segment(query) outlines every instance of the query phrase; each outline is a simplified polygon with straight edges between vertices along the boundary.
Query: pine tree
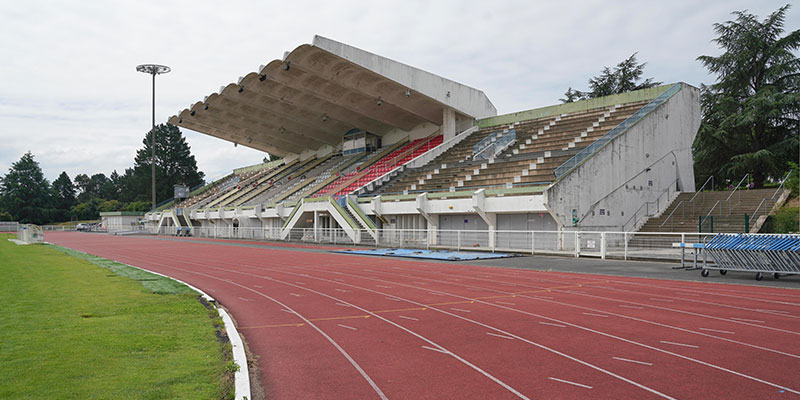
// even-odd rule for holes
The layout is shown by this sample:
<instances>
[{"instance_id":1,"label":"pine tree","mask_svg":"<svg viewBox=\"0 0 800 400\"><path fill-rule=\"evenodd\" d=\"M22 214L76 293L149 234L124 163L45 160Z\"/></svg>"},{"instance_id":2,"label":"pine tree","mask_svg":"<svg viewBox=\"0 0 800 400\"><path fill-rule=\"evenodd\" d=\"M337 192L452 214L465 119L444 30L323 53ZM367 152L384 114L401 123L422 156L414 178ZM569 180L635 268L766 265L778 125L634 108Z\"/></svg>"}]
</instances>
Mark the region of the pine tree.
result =
<instances>
[{"instance_id":1,"label":"pine tree","mask_svg":"<svg viewBox=\"0 0 800 400\"><path fill-rule=\"evenodd\" d=\"M156 193L157 201L162 201L173 197L173 185L182 184L193 187L203 183L204 174L197 169L197 164L189 146L178 127L170 124L156 125ZM138 150L134 162L134 168L126 170L126 174L122 177L128 189L136 194L129 198L124 198L123 201L143 201L150 200L151 192L151 134L149 131L143 141L144 147Z\"/></svg>"},{"instance_id":2,"label":"pine tree","mask_svg":"<svg viewBox=\"0 0 800 400\"><path fill-rule=\"evenodd\" d=\"M53 198L53 204L57 212L56 219L63 221L69 219L70 210L76 203L76 188L66 172L62 171L58 178L52 182Z\"/></svg>"},{"instance_id":3,"label":"pine tree","mask_svg":"<svg viewBox=\"0 0 800 400\"><path fill-rule=\"evenodd\" d=\"M7 174L0 184L0 208L12 215L13 219L25 223L43 224L49 222L54 213L52 206L51 188L49 183L44 177L39 164L31 153L27 152L17 162L13 163Z\"/></svg>"},{"instance_id":4,"label":"pine tree","mask_svg":"<svg viewBox=\"0 0 800 400\"><path fill-rule=\"evenodd\" d=\"M638 51L612 68L604 67L600 74L590 79L589 84L590 91L584 92L570 88L565 93L565 98L559 99L564 103L570 103L575 101L612 95L658 86L662 82L657 82L650 78L642 80L646 63L639 64L636 59Z\"/></svg>"},{"instance_id":5,"label":"pine tree","mask_svg":"<svg viewBox=\"0 0 800 400\"><path fill-rule=\"evenodd\" d=\"M719 180L737 180L749 172L756 187L761 187L767 178L778 179L789 169L789 161L797 160L800 107L800 61L794 53L800 46L800 30L796 30L783 37L785 14L790 5L786 5L774 12L761 23L756 16L743 11L734 12L735 20L713 25L717 36L714 40L724 51L720 56L701 56L697 59L711 72L717 74L717 81L710 86L702 85L701 102L703 113L703 120L694 145L694 153L696 174L699 183L712 174Z\"/></svg>"}]
</instances>

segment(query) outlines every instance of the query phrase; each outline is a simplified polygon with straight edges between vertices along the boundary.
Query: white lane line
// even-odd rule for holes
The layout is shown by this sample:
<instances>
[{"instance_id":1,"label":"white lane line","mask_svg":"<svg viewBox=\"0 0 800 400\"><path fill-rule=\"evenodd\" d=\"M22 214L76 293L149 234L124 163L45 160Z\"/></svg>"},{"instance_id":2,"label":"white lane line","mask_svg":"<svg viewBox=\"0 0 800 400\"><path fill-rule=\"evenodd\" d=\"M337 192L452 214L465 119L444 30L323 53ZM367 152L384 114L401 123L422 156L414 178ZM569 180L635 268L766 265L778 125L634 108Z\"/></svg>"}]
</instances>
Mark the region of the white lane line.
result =
<instances>
[{"instance_id":1,"label":"white lane line","mask_svg":"<svg viewBox=\"0 0 800 400\"><path fill-rule=\"evenodd\" d=\"M422 282L412 282L414 283L424 285L428 285L428 283Z\"/></svg>"},{"instance_id":2,"label":"white lane line","mask_svg":"<svg viewBox=\"0 0 800 400\"><path fill-rule=\"evenodd\" d=\"M544 299L551 300L553 299L553 297L545 296L541 296L531 295L527 297L532 297L540 299Z\"/></svg>"},{"instance_id":3,"label":"white lane line","mask_svg":"<svg viewBox=\"0 0 800 400\"><path fill-rule=\"evenodd\" d=\"M338 302L334 304L345 307L351 307L347 304L341 303Z\"/></svg>"},{"instance_id":4,"label":"white lane line","mask_svg":"<svg viewBox=\"0 0 800 400\"><path fill-rule=\"evenodd\" d=\"M501 283L501 285L508 286L517 286L516 284L510 283Z\"/></svg>"},{"instance_id":5,"label":"white lane line","mask_svg":"<svg viewBox=\"0 0 800 400\"><path fill-rule=\"evenodd\" d=\"M254 285L254 287L261 288L263 288L263 286L258 285Z\"/></svg>"},{"instance_id":6,"label":"white lane line","mask_svg":"<svg viewBox=\"0 0 800 400\"><path fill-rule=\"evenodd\" d=\"M592 389L592 386L590 386L565 380L560 379L552 377L548 377L548 379L564 383L576 386L582 387L588 389Z\"/></svg>"},{"instance_id":7,"label":"white lane line","mask_svg":"<svg viewBox=\"0 0 800 400\"><path fill-rule=\"evenodd\" d=\"M622 358L616 357L611 357L614 359L621 361L633 363L637 363L638 364L652 366L653 364L651 363L640 361Z\"/></svg>"},{"instance_id":8,"label":"white lane line","mask_svg":"<svg viewBox=\"0 0 800 400\"><path fill-rule=\"evenodd\" d=\"M729 334L736 334L733 332L729 331L712 329L708 328L697 328L700 330L715 332Z\"/></svg>"},{"instance_id":9,"label":"white lane line","mask_svg":"<svg viewBox=\"0 0 800 400\"><path fill-rule=\"evenodd\" d=\"M391 286L380 285L376 285L376 287L385 288L391 288Z\"/></svg>"},{"instance_id":10,"label":"white lane line","mask_svg":"<svg viewBox=\"0 0 800 400\"><path fill-rule=\"evenodd\" d=\"M552 326L563 328L567 326L559 324L547 322L541 322L540 320L539 324L547 325Z\"/></svg>"},{"instance_id":11,"label":"white lane line","mask_svg":"<svg viewBox=\"0 0 800 400\"><path fill-rule=\"evenodd\" d=\"M397 317L401 318L415 321L419 321L419 319L411 317L401 315Z\"/></svg>"},{"instance_id":12,"label":"white lane line","mask_svg":"<svg viewBox=\"0 0 800 400\"><path fill-rule=\"evenodd\" d=\"M791 315L791 313L786 311L778 310L759 309L756 309L756 311L772 313L776 313L788 315Z\"/></svg>"},{"instance_id":13,"label":"white lane line","mask_svg":"<svg viewBox=\"0 0 800 400\"><path fill-rule=\"evenodd\" d=\"M344 279L337 278L333 278L333 280L340 281L340 282L344 282Z\"/></svg>"},{"instance_id":14,"label":"white lane line","mask_svg":"<svg viewBox=\"0 0 800 400\"><path fill-rule=\"evenodd\" d=\"M607 315L592 313L584 312L581 314L592 316L607 318L609 316Z\"/></svg>"},{"instance_id":15,"label":"white lane line","mask_svg":"<svg viewBox=\"0 0 800 400\"><path fill-rule=\"evenodd\" d=\"M354 330L358 330L357 328L341 324L336 324L339 326L347 329Z\"/></svg>"},{"instance_id":16,"label":"white lane line","mask_svg":"<svg viewBox=\"0 0 800 400\"><path fill-rule=\"evenodd\" d=\"M750 319L738 318L734 317L730 317L730 319L747 322L760 323L765 323L765 321L756 320Z\"/></svg>"},{"instance_id":17,"label":"white lane line","mask_svg":"<svg viewBox=\"0 0 800 400\"><path fill-rule=\"evenodd\" d=\"M660 341L661 343L674 345L679 346L694 348L699 348L699 346L687 344L678 343L674 342L664 341Z\"/></svg>"},{"instance_id":18,"label":"white lane line","mask_svg":"<svg viewBox=\"0 0 800 400\"><path fill-rule=\"evenodd\" d=\"M514 340L514 338L506 336L493 333L489 332L487 332L487 335L489 335L506 339L513 340Z\"/></svg>"},{"instance_id":19,"label":"white lane line","mask_svg":"<svg viewBox=\"0 0 800 400\"><path fill-rule=\"evenodd\" d=\"M242 297L239 297L240 300L248 302L253 301Z\"/></svg>"},{"instance_id":20,"label":"white lane line","mask_svg":"<svg viewBox=\"0 0 800 400\"><path fill-rule=\"evenodd\" d=\"M666 299L654 298L650 298L651 301L656 301L669 302L673 302L673 300Z\"/></svg>"},{"instance_id":21,"label":"white lane line","mask_svg":"<svg viewBox=\"0 0 800 400\"><path fill-rule=\"evenodd\" d=\"M298 281L295 281L295 283L302 285L306 285L306 283Z\"/></svg>"},{"instance_id":22,"label":"white lane line","mask_svg":"<svg viewBox=\"0 0 800 400\"><path fill-rule=\"evenodd\" d=\"M398 301L398 302L403 300L391 297L385 297L387 300Z\"/></svg>"},{"instance_id":23,"label":"white lane line","mask_svg":"<svg viewBox=\"0 0 800 400\"><path fill-rule=\"evenodd\" d=\"M485 289L474 287L468 287L467 290L478 291L482 291Z\"/></svg>"},{"instance_id":24,"label":"white lane line","mask_svg":"<svg viewBox=\"0 0 800 400\"><path fill-rule=\"evenodd\" d=\"M422 348L429 350L434 351L445 354L451 354L449 351L438 349L423 345Z\"/></svg>"},{"instance_id":25,"label":"white lane line","mask_svg":"<svg viewBox=\"0 0 800 400\"><path fill-rule=\"evenodd\" d=\"M469 310L457 308L450 308L451 310L463 312L467 312L468 313L472 311Z\"/></svg>"},{"instance_id":26,"label":"white lane line","mask_svg":"<svg viewBox=\"0 0 800 400\"><path fill-rule=\"evenodd\" d=\"M496 303L510 305L514 306L516 304L514 303L501 301L497 300L499 301L496 301Z\"/></svg>"},{"instance_id":27,"label":"white lane line","mask_svg":"<svg viewBox=\"0 0 800 400\"><path fill-rule=\"evenodd\" d=\"M641 310L645 308L643 307L633 306L622 304L624 305L618 305L618 307L629 308L633 309L637 309Z\"/></svg>"},{"instance_id":28,"label":"white lane line","mask_svg":"<svg viewBox=\"0 0 800 400\"><path fill-rule=\"evenodd\" d=\"M280 310L288 313L295 314L294 312L286 309L282 309Z\"/></svg>"},{"instance_id":29,"label":"white lane line","mask_svg":"<svg viewBox=\"0 0 800 400\"><path fill-rule=\"evenodd\" d=\"M302 297L302 295L294 293L290 293L290 295L292 295L296 297Z\"/></svg>"},{"instance_id":30,"label":"white lane line","mask_svg":"<svg viewBox=\"0 0 800 400\"><path fill-rule=\"evenodd\" d=\"M349 292L348 290L340 289L336 288L338 289L334 289L337 291L342 292Z\"/></svg>"},{"instance_id":31,"label":"white lane line","mask_svg":"<svg viewBox=\"0 0 800 400\"><path fill-rule=\"evenodd\" d=\"M437 293L433 292L430 292L427 294L439 296L444 296L444 294Z\"/></svg>"}]
</instances>

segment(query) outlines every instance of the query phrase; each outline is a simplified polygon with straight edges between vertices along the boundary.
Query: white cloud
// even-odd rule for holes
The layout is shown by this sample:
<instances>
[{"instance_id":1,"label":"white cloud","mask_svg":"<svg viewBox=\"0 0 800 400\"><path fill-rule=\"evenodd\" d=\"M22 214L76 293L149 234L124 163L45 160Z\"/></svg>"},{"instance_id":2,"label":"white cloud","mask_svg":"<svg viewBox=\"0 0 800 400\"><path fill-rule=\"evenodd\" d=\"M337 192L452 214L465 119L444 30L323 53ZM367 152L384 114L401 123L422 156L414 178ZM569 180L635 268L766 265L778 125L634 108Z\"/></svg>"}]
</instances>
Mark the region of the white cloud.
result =
<instances>
[{"instance_id":1,"label":"white cloud","mask_svg":"<svg viewBox=\"0 0 800 400\"><path fill-rule=\"evenodd\" d=\"M70 174L121 171L132 165L134 155L150 125L150 79L133 68L140 63L163 63L174 71L157 79L157 123L232 81L320 34L484 90L501 114L554 104L568 86L585 89L587 79L638 50L640 61L648 62L646 74L664 82L683 81L695 85L712 80L695 58L701 54L717 54L712 25L731 18L730 11L748 9L762 18L785 3L778 1L749 2L742 0L697 2L692 0L616 2L598 1L547 2L501 1L308 2L238 1L213 2L148 0L135 2L86 1L78 2L54 1L0 2L0 49L5 56L0 71L3 81L0 98L0 174L27 150L32 151L51 181L64 169ZM265 154L189 131L185 132L199 165L209 178L216 178L236 167L259 162ZM789 30L800 26L800 9L790 9L786 25Z\"/></svg>"}]
</instances>

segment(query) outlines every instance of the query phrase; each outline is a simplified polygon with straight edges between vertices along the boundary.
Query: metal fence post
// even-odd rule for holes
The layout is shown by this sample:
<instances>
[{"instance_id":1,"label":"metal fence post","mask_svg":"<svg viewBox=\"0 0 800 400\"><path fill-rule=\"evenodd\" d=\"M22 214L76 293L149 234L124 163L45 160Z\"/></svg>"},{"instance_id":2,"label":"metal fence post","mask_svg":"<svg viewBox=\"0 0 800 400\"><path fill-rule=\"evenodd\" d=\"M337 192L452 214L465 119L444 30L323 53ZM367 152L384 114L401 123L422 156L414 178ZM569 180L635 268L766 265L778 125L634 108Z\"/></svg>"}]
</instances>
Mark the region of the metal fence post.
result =
<instances>
[{"instance_id":1,"label":"metal fence post","mask_svg":"<svg viewBox=\"0 0 800 400\"><path fill-rule=\"evenodd\" d=\"M628 250L628 239L627 241L628 232L624 232L624 238L623 236L624 244L624 260L627 260Z\"/></svg>"},{"instance_id":2,"label":"metal fence post","mask_svg":"<svg viewBox=\"0 0 800 400\"><path fill-rule=\"evenodd\" d=\"M457 232L457 250L460 251L461 249L461 232L459 229Z\"/></svg>"},{"instance_id":3,"label":"metal fence post","mask_svg":"<svg viewBox=\"0 0 800 400\"><path fill-rule=\"evenodd\" d=\"M531 231L531 254L534 255L535 255L535 231Z\"/></svg>"},{"instance_id":4,"label":"metal fence post","mask_svg":"<svg viewBox=\"0 0 800 400\"><path fill-rule=\"evenodd\" d=\"M601 259L604 260L606 259L606 232L601 232Z\"/></svg>"},{"instance_id":5,"label":"metal fence post","mask_svg":"<svg viewBox=\"0 0 800 400\"><path fill-rule=\"evenodd\" d=\"M574 232L575 244L575 256L577 259L580 255L580 236L578 231L576 231Z\"/></svg>"}]
</instances>

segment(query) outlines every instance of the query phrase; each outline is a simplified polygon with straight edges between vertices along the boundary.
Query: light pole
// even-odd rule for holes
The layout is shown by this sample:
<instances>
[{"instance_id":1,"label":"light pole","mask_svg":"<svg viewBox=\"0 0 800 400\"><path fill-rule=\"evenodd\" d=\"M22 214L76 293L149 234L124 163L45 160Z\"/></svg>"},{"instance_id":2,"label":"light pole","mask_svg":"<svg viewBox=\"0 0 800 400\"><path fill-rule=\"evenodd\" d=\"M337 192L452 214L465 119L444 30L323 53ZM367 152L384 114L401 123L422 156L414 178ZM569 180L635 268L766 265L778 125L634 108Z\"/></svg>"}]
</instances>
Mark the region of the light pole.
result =
<instances>
[{"instance_id":1,"label":"light pole","mask_svg":"<svg viewBox=\"0 0 800 400\"><path fill-rule=\"evenodd\" d=\"M156 75L168 73L172 70L166 66L154 64L143 64L136 67L137 72L147 73L152 75L152 116L151 139L151 159L152 205L152 209L155 209L156 205L156 195L155 172L155 79Z\"/></svg>"}]
</instances>

